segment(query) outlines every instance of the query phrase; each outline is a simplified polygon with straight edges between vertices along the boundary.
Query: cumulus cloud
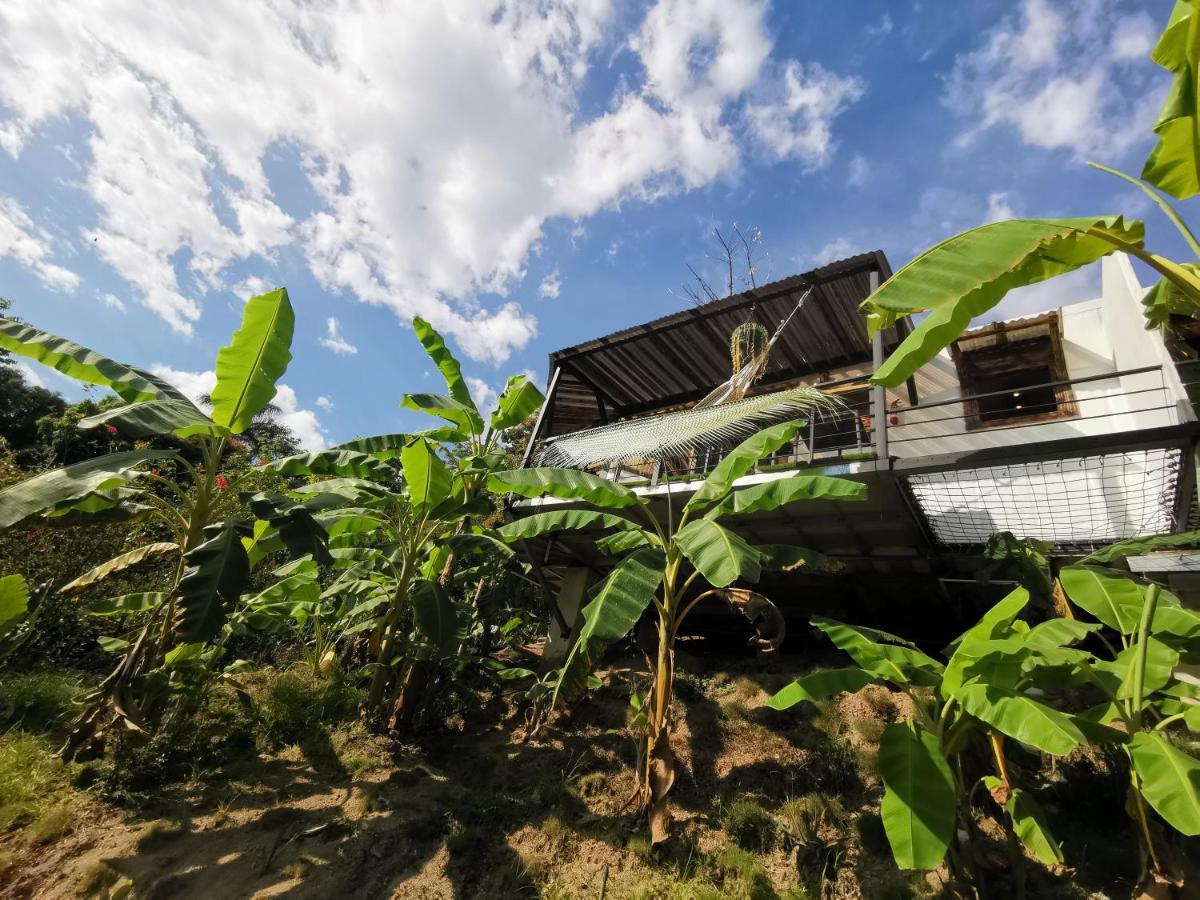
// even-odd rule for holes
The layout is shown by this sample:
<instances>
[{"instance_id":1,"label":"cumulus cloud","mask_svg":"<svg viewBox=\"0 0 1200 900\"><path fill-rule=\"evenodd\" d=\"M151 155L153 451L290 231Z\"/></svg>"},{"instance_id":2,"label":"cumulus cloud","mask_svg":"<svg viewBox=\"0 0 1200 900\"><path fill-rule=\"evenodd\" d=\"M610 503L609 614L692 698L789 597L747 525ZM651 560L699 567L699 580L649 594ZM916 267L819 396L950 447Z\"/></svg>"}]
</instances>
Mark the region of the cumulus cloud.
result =
<instances>
[{"instance_id":1,"label":"cumulus cloud","mask_svg":"<svg viewBox=\"0 0 1200 900\"><path fill-rule=\"evenodd\" d=\"M867 160L861 155L856 155L849 160L848 169L847 182L850 186L858 188L865 186L870 177L870 166Z\"/></svg>"},{"instance_id":2,"label":"cumulus cloud","mask_svg":"<svg viewBox=\"0 0 1200 900\"><path fill-rule=\"evenodd\" d=\"M557 269L555 271L544 276L539 285L538 292L539 297L543 299L558 299L561 288L561 279Z\"/></svg>"},{"instance_id":3,"label":"cumulus cloud","mask_svg":"<svg viewBox=\"0 0 1200 900\"><path fill-rule=\"evenodd\" d=\"M1007 192L994 192L989 194L985 221L989 223L1017 218L1017 215L1009 201L1009 196Z\"/></svg>"},{"instance_id":4,"label":"cumulus cloud","mask_svg":"<svg viewBox=\"0 0 1200 900\"><path fill-rule=\"evenodd\" d=\"M0 11L0 147L16 156L30 138L66 116L86 125L82 182L99 212L87 243L134 288L139 300L181 333L191 333L208 294L247 287L226 284L231 266L245 260L260 268L298 250L322 288L393 309L402 319L421 314L477 361L500 363L537 334L537 320L509 297L550 219L581 221L605 207L701 187L737 168L747 128L773 153L816 168L832 153L830 121L859 89L857 83L798 61L771 63L766 0L658 0L625 41L634 64L603 102L582 101L594 55L621 42L627 20L609 0L547 0L507 3L304 2L173 4L152 17L135 0L17 0ZM275 194L263 161L280 146L295 159L315 201L298 210ZM64 285L70 273L43 267Z\"/></svg>"},{"instance_id":5,"label":"cumulus cloud","mask_svg":"<svg viewBox=\"0 0 1200 900\"><path fill-rule=\"evenodd\" d=\"M1159 105L1154 95L1166 90L1168 79L1151 80L1140 60L1153 43L1155 27L1145 13L1123 17L1114 5L1087 0L1069 0L1051 5L1047 0L1024 0L1019 16L1009 15L983 36L978 47L958 56L947 82L945 103L974 122L954 142L959 149L972 145L989 129L1006 126L1015 130L1026 144L1047 149L1067 149L1079 160L1098 153L1111 160L1142 138L1156 116Z\"/></svg>"},{"instance_id":6,"label":"cumulus cloud","mask_svg":"<svg viewBox=\"0 0 1200 900\"><path fill-rule=\"evenodd\" d=\"M33 370L30 366L23 362L16 362L15 367L20 373L25 383L31 387L42 388L46 388L46 384L39 374Z\"/></svg>"},{"instance_id":7,"label":"cumulus cloud","mask_svg":"<svg viewBox=\"0 0 1200 900\"><path fill-rule=\"evenodd\" d=\"M835 146L832 134L832 122L846 107L860 99L864 91L863 83L857 78L839 76L814 63L806 65L794 60L787 64L778 83L771 91L776 96L770 102L748 106L747 114L752 130L770 155L777 159L795 159L808 171L824 166L832 156Z\"/></svg>"},{"instance_id":8,"label":"cumulus cloud","mask_svg":"<svg viewBox=\"0 0 1200 900\"><path fill-rule=\"evenodd\" d=\"M101 304L106 307L122 313L126 312L126 305L122 300L111 293L106 292L98 294Z\"/></svg>"},{"instance_id":9,"label":"cumulus cloud","mask_svg":"<svg viewBox=\"0 0 1200 900\"><path fill-rule=\"evenodd\" d=\"M844 237L838 237L827 243L814 253L799 258L798 262L807 269L817 268L836 261L850 257L862 252L864 248L856 246L852 241Z\"/></svg>"},{"instance_id":10,"label":"cumulus cloud","mask_svg":"<svg viewBox=\"0 0 1200 900\"><path fill-rule=\"evenodd\" d=\"M358 348L350 343L342 336L340 324L336 318L330 316L327 320L327 335L319 340L320 344L340 355L351 355L358 353Z\"/></svg>"},{"instance_id":11,"label":"cumulus cloud","mask_svg":"<svg viewBox=\"0 0 1200 900\"><path fill-rule=\"evenodd\" d=\"M327 444L323 429L316 414L311 409L300 408L294 388L281 382L271 403L276 407L275 419L293 432L303 449L307 451L324 449ZM211 409L211 404L204 403L202 398L210 395L216 384L215 372L211 370L196 372L175 369L163 364L153 364L150 368L151 373L165 380L176 387L201 408Z\"/></svg>"},{"instance_id":12,"label":"cumulus cloud","mask_svg":"<svg viewBox=\"0 0 1200 900\"><path fill-rule=\"evenodd\" d=\"M471 376L465 376L465 380L472 398L477 408L485 414L494 409L498 398L498 393L485 380Z\"/></svg>"},{"instance_id":13,"label":"cumulus cloud","mask_svg":"<svg viewBox=\"0 0 1200 900\"><path fill-rule=\"evenodd\" d=\"M35 274L42 283L53 290L72 293L79 285L80 279L75 273L50 261L53 251L51 236L34 222L16 200L10 197L0 197L0 258L11 258Z\"/></svg>"},{"instance_id":14,"label":"cumulus cloud","mask_svg":"<svg viewBox=\"0 0 1200 900\"><path fill-rule=\"evenodd\" d=\"M319 408L327 412L332 411L335 405L328 397L323 395L316 398L316 404Z\"/></svg>"}]
</instances>

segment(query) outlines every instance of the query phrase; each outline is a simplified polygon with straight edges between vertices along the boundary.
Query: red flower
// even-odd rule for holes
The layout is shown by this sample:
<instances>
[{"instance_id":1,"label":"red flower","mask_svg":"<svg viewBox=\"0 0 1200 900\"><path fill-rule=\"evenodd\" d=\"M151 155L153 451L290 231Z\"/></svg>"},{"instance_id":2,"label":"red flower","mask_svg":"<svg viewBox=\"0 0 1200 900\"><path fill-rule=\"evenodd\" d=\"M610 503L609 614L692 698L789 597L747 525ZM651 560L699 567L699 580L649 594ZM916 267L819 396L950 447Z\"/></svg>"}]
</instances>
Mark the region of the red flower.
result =
<instances>
[{"instance_id":1,"label":"red flower","mask_svg":"<svg viewBox=\"0 0 1200 900\"><path fill-rule=\"evenodd\" d=\"M218 488L223 490L228 489L229 485L228 481L225 475L219 474L216 479L216 484Z\"/></svg>"},{"instance_id":2,"label":"red flower","mask_svg":"<svg viewBox=\"0 0 1200 900\"><path fill-rule=\"evenodd\" d=\"M150 470L150 474L154 476L158 476L159 474L159 469L157 468L153 468Z\"/></svg>"},{"instance_id":3,"label":"red flower","mask_svg":"<svg viewBox=\"0 0 1200 900\"><path fill-rule=\"evenodd\" d=\"M109 434L117 434L117 428L109 423L106 428Z\"/></svg>"},{"instance_id":4,"label":"red flower","mask_svg":"<svg viewBox=\"0 0 1200 900\"><path fill-rule=\"evenodd\" d=\"M264 466L268 463L266 459L262 459L260 458L257 462L257 466Z\"/></svg>"}]
</instances>

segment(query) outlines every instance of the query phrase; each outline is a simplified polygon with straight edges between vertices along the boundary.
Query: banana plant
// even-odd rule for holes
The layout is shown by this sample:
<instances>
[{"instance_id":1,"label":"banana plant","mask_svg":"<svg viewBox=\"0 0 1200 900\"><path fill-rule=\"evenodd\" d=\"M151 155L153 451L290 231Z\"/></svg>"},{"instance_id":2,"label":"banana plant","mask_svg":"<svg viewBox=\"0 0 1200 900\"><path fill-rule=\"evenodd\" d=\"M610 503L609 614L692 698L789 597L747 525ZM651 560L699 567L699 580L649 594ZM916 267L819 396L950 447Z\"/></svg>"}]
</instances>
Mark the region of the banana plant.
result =
<instances>
[{"instance_id":1,"label":"banana plant","mask_svg":"<svg viewBox=\"0 0 1200 900\"><path fill-rule=\"evenodd\" d=\"M1200 760L1171 740L1172 732L1200 733L1200 687L1180 676L1180 665L1200 662L1200 614L1183 607L1175 596L1155 583L1137 578L1120 567L1128 556L1167 546L1196 545L1200 535L1194 532L1129 541L1107 547L1060 571L1060 581L1071 603L1091 616L1106 653L1091 660L1086 669L1087 680L1108 698L1087 715L1101 724L1119 723L1130 739L1122 746L1129 764L1132 814L1155 877L1170 879L1169 865L1153 838L1148 807L1174 829L1187 836L1200 835Z\"/></svg>"},{"instance_id":2,"label":"banana plant","mask_svg":"<svg viewBox=\"0 0 1200 900\"><path fill-rule=\"evenodd\" d=\"M735 483L759 461L794 439L804 423L795 421L766 428L742 442L717 465L676 516L669 506L665 525L651 510L650 499L621 484L577 470L545 467L505 471L490 476L492 491L534 499L548 496L547 506L558 501L582 502L597 509L549 509L504 525L498 532L507 540L518 541L568 529L593 528L611 532L596 542L605 550L622 557L585 605L582 625L558 677L554 680L550 706L571 703L585 691L588 677L608 645L626 636L650 606L657 616L657 649L639 764L638 785L631 805L648 815L652 842L657 843L667 838L671 815L666 798L675 777L670 739L675 635L697 602L738 582L757 582L763 569L797 567L820 555L798 547L778 545L754 546L720 521L753 512L771 510L799 500L853 501L866 499L865 484L822 475L795 475L736 490ZM697 595L689 591L698 580L712 588ZM817 395L812 403L826 402Z\"/></svg>"},{"instance_id":3,"label":"banana plant","mask_svg":"<svg viewBox=\"0 0 1200 900\"><path fill-rule=\"evenodd\" d=\"M994 222L960 233L921 253L862 303L871 334L906 315L928 312L872 377L872 383L896 387L958 338L974 319L997 305L1010 290L1059 276L1119 250L1134 256L1156 272L1161 279L1142 301L1148 329L1167 325L1172 314L1200 318L1200 242L1160 191L1179 199L1192 198L1200 189L1200 90L1196 89L1200 63L1200 19L1193 0L1178 0L1151 58L1173 75L1174 81L1154 129L1160 139L1144 165L1141 180L1093 162L1089 165L1139 187L1161 210L1186 242L1194 258L1181 263L1146 248L1143 223L1112 216L1063 219L1029 219Z\"/></svg>"},{"instance_id":4,"label":"banana plant","mask_svg":"<svg viewBox=\"0 0 1200 900\"><path fill-rule=\"evenodd\" d=\"M512 550L475 522L495 512L496 506L486 493L488 475L504 464L506 435L539 407L544 397L525 376L510 377L486 423L471 397L459 365L436 330L418 316L412 324L420 343L444 377L447 393L405 394L400 406L434 415L446 423L431 430L361 437L318 453L300 454L272 462L268 468L282 475L316 479L286 495L248 498L268 510L302 510L328 529L330 553L345 575L325 590L324 600L341 603L346 596L358 597L353 627L363 624L357 616L370 611L371 683L364 712L378 727L408 728L437 694L438 683L430 684L431 676L454 668L465 656L461 649L476 611L461 601L464 578L455 578L462 555L489 552L511 557ZM262 540L273 547L269 519L262 519ZM265 554L252 547L255 562Z\"/></svg>"},{"instance_id":5,"label":"banana plant","mask_svg":"<svg viewBox=\"0 0 1200 900\"><path fill-rule=\"evenodd\" d=\"M1057 617L1032 626L1018 617L1031 601L1028 591L1017 587L947 648L948 660L942 664L897 635L816 617L812 623L852 658L855 666L817 672L794 681L771 698L768 706L782 711L804 700L821 700L874 683L886 683L910 695L916 714L912 721L888 726L880 739L879 766L885 790L881 813L895 860L902 869L936 869L949 856L952 869L961 876L971 876L970 846L956 846L955 835L973 828L972 803L977 787L983 786L1005 812L1010 830L1030 854L1048 865L1063 861L1061 850L1031 792L1013 783L1004 749L1005 738L1045 753L1062 757L1088 741L1119 741L1121 733L1060 711L1042 699L1066 674L1087 665L1090 655L1072 646L1099 627ZM979 751L992 758L994 769L979 776L969 776L966 757Z\"/></svg>"},{"instance_id":6,"label":"banana plant","mask_svg":"<svg viewBox=\"0 0 1200 900\"><path fill-rule=\"evenodd\" d=\"M102 427L140 443L137 449L110 454L43 473L0 492L0 531L33 524L77 524L118 521L152 521L168 531L171 539L137 548L92 569L59 590L69 596L154 557L179 557L172 577L161 591L114 598L106 603L115 611L142 612L144 624L131 642L111 640L106 648L120 653L120 661L98 688L89 694L62 753L68 757L102 750L106 734L117 722L134 731L152 730L161 720L173 693L164 666L180 645L203 645L218 635L248 576L249 564L239 531L234 494L239 478L223 475L221 462L229 445L275 396L275 384L289 364L294 317L286 290L280 289L248 300L240 327L217 355L211 413L205 413L174 387L143 370L113 360L83 346L11 319L0 318L0 348L36 360L82 382L111 388L126 403L79 422L81 428ZM176 445L165 449L150 448L144 441L165 436ZM303 538L291 521L287 540ZM309 532L308 543L321 537Z\"/></svg>"}]
</instances>

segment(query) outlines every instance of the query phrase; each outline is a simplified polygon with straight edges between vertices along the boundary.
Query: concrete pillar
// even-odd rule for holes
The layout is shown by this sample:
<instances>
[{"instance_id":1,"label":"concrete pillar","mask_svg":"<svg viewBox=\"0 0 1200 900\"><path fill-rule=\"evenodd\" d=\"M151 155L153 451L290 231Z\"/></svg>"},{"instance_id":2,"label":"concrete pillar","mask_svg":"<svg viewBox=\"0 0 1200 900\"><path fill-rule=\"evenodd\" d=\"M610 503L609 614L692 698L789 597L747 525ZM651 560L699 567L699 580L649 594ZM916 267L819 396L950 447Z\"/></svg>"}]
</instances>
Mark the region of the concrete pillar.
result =
<instances>
[{"instance_id":1,"label":"concrete pillar","mask_svg":"<svg viewBox=\"0 0 1200 900\"><path fill-rule=\"evenodd\" d=\"M558 665L563 662L579 631L582 624L582 609L585 604L590 573L588 568L567 568L563 573L561 585L556 602L570 630L568 635L563 636L557 623L551 622L549 628L549 636L543 654L543 665Z\"/></svg>"}]
</instances>

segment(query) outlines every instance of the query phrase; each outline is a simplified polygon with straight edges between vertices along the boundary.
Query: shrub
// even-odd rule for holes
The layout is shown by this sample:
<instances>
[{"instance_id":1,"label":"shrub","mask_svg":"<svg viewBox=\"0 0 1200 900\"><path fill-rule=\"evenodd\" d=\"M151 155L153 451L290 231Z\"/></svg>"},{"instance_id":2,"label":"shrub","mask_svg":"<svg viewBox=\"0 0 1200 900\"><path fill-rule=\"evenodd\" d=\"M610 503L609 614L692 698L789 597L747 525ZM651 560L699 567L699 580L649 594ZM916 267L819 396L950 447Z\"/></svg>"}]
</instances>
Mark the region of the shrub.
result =
<instances>
[{"instance_id":1,"label":"shrub","mask_svg":"<svg viewBox=\"0 0 1200 900\"><path fill-rule=\"evenodd\" d=\"M732 840L743 849L762 852L770 849L775 840L776 824L770 813L760 804L754 800L743 798L736 801L728 807L723 816L723 827Z\"/></svg>"},{"instance_id":2,"label":"shrub","mask_svg":"<svg viewBox=\"0 0 1200 900\"><path fill-rule=\"evenodd\" d=\"M72 712L72 698L80 692L82 685L78 680L66 674L55 672L35 672L19 673L11 672L0 675L0 723L11 727L15 726L27 731L44 731L65 723Z\"/></svg>"},{"instance_id":3,"label":"shrub","mask_svg":"<svg viewBox=\"0 0 1200 900\"><path fill-rule=\"evenodd\" d=\"M356 715L360 698L359 692L344 679L315 677L307 668L298 666L277 674L270 670L262 672L265 682L253 693L256 709L257 729L270 746L301 742L319 732L326 726L342 723Z\"/></svg>"},{"instance_id":4,"label":"shrub","mask_svg":"<svg viewBox=\"0 0 1200 900\"><path fill-rule=\"evenodd\" d=\"M37 818L55 803L68 786L68 772L66 766L55 756L44 739L17 731L10 731L0 737L0 830L6 830Z\"/></svg>"}]
</instances>

